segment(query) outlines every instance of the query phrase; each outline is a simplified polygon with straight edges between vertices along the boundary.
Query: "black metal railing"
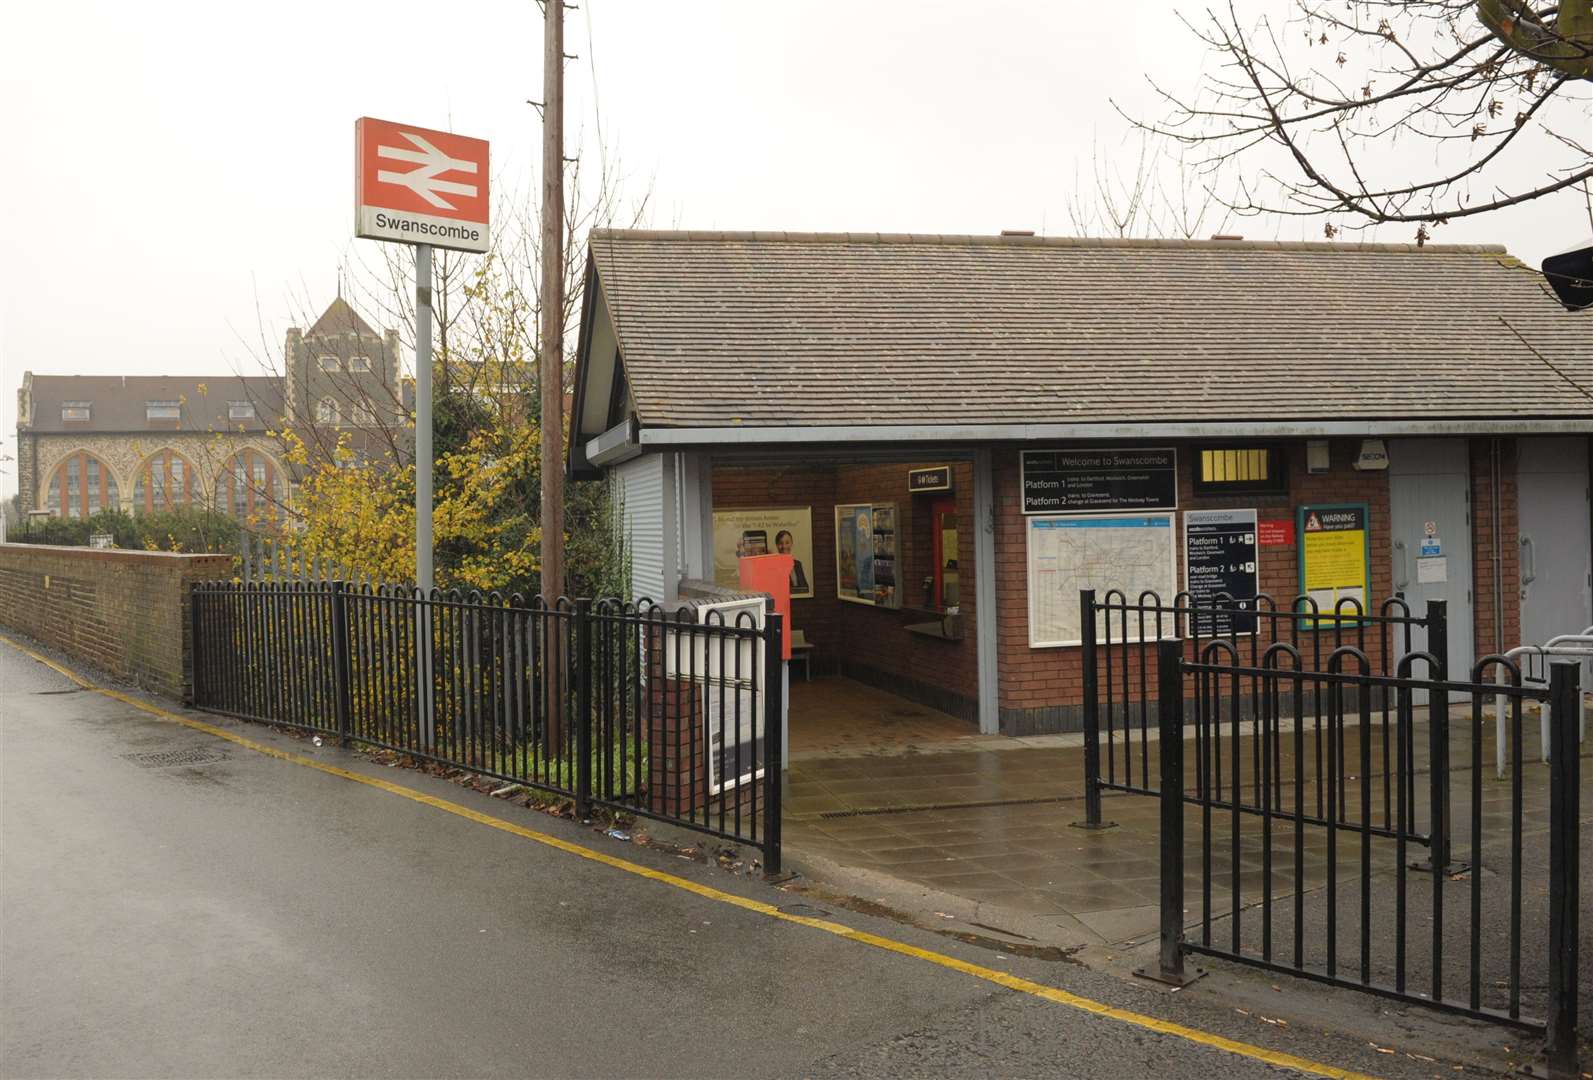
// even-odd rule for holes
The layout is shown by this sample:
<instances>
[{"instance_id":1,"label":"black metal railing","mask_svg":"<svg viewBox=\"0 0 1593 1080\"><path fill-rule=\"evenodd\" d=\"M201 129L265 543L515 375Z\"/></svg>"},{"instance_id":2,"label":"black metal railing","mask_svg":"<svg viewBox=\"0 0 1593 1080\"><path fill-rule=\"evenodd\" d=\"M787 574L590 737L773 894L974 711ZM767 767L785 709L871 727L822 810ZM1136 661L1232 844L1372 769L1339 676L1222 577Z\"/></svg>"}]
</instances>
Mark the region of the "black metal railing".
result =
<instances>
[{"instance_id":1,"label":"black metal railing","mask_svg":"<svg viewBox=\"0 0 1593 1080\"><path fill-rule=\"evenodd\" d=\"M1185 953L1204 954L1548 1033L1551 1061L1574 1055L1578 926L1578 695L1575 664L1556 664L1550 689L1522 685L1519 669L1504 656L1483 657L1462 681L1446 678L1431 653L1409 653L1389 676L1374 673L1372 659L1356 646L1336 647L1315 672L1290 643L1273 643L1252 663L1225 641L1209 642L1194 661L1186 660L1184 640L1160 641L1157 712L1162 896L1160 978L1183 980ZM1321 814L1309 774L1304 705L1310 682L1322 683L1329 757L1351 756L1349 772L1333 761L1319 776L1327 806L1344 805L1348 813ZM1485 707L1498 692L1507 699L1512 765L1507 786L1483 780ZM1529 766L1521 752L1523 705L1551 703L1558 737L1549 766ZM1376 702L1394 700L1396 766L1385 774L1373 769ZM1257 776L1245 776L1241 699L1257 690ZM1433 858L1421 866L1407 861L1415 827L1409 812L1425 803ZM1198 847L1199 918L1186 926L1184 849ZM1191 762L1186 762L1186 678L1198 686ZM1381 825L1376 807L1392 782L1393 828ZM1464 826L1452 836L1446 808L1452 795L1464 808ZM1466 720L1448 724L1450 707L1470 701ZM1418 713L1426 711L1426 738L1417 737ZM1459 746L1459 769L1451 767L1450 740Z\"/></svg>"},{"instance_id":2,"label":"black metal railing","mask_svg":"<svg viewBox=\"0 0 1593 1080\"><path fill-rule=\"evenodd\" d=\"M1095 590L1080 591L1082 704L1085 777L1085 826L1103 827L1103 791L1156 795L1159 789L1151 768L1159 673L1156 641L1172 636L1183 640L1188 658L1199 657L1208 643L1219 641L1255 666L1273 645L1287 643L1310 670L1320 671L1332 651L1350 644L1367 656L1379 674L1389 674L1412 649L1414 630L1424 629L1441 664L1446 662L1447 618L1443 601L1430 602L1426 615L1416 617L1400 595L1385 600L1375 615L1364 611L1358 600L1343 598L1332 612L1321 611L1313 597L1300 595L1284 608L1264 592L1253 601L1198 600L1181 591L1169 604L1149 590L1131 601L1121 590L1111 589L1098 598ZM1320 776L1333 759L1324 744L1323 702L1328 689L1324 681L1309 681L1301 689L1311 730L1312 776ZM1382 741L1373 766L1386 774L1392 766L1393 698L1379 688L1371 687ZM1260 681L1252 679L1239 705L1251 728L1248 739L1252 758L1262 752L1257 733ZM1393 828L1392 784L1384 783L1383 829ZM1187 684L1188 710L1197 720L1203 704ZM1318 784L1318 816L1326 815L1325 787ZM1252 782L1259 782L1260 764L1251 760Z\"/></svg>"},{"instance_id":3,"label":"black metal railing","mask_svg":"<svg viewBox=\"0 0 1593 1080\"><path fill-rule=\"evenodd\" d=\"M780 615L744 608L728 621L720 610L666 612L655 604L512 597L314 582L197 584L192 592L193 698L200 709L301 729L392 751L569 798L582 817L599 805L760 847L766 874L780 872L781 721L784 710Z\"/></svg>"}]
</instances>

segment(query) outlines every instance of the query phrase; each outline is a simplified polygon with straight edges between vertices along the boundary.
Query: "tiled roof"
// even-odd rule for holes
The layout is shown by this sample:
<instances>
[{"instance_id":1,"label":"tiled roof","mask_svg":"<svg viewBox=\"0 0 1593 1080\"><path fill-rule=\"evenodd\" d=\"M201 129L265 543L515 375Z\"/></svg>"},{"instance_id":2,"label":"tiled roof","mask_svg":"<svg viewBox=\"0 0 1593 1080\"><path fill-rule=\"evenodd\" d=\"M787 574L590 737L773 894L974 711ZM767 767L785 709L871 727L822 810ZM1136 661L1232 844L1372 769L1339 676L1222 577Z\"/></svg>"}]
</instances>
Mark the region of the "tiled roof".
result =
<instances>
[{"instance_id":1,"label":"tiled roof","mask_svg":"<svg viewBox=\"0 0 1593 1080\"><path fill-rule=\"evenodd\" d=\"M328 335L339 335L352 331L360 334L376 336L376 332L355 310L349 303L339 296L325 310L307 332L305 336L311 338Z\"/></svg>"},{"instance_id":2,"label":"tiled roof","mask_svg":"<svg viewBox=\"0 0 1593 1080\"><path fill-rule=\"evenodd\" d=\"M1480 418L1588 418L1593 406L1593 316L1568 313L1553 301L1538 275L1498 247L1361 245L1211 241L1100 241L1005 237L597 231L591 235L590 255L617 332L639 419L644 427L1104 423Z\"/></svg>"},{"instance_id":3,"label":"tiled roof","mask_svg":"<svg viewBox=\"0 0 1593 1080\"><path fill-rule=\"evenodd\" d=\"M281 378L273 376L136 376L36 375L31 376L32 431L58 432L229 431L263 431L279 422L282 411ZM180 402L181 418L175 426L169 421L148 421L145 406L150 402ZM87 423L62 421L61 406L65 402L90 402L90 419ZM256 418L246 421L229 420L229 402L254 402Z\"/></svg>"}]
</instances>

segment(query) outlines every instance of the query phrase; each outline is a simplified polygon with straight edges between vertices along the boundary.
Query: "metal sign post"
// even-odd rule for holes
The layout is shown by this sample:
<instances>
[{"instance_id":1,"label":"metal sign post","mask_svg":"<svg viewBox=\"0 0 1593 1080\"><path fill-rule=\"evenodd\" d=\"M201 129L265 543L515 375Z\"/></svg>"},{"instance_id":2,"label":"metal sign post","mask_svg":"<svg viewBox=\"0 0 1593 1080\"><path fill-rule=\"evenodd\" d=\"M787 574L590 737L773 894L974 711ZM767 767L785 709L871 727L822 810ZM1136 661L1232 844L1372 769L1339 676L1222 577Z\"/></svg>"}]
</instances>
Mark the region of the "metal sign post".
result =
<instances>
[{"instance_id":1,"label":"metal sign post","mask_svg":"<svg viewBox=\"0 0 1593 1080\"><path fill-rule=\"evenodd\" d=\"M432 247L428 244L416 245L415 330L416 368L415 391L415 424L416 586L428 596L433 586L433 537L432 520L433 498L432 360L431 338L432 304Z\"/></svg>"},{"instance_id":2,"label":"metal sign post","mask_svg":"<svg viewBox=\"0 0 1593 1080\"><path fill-rule=\"evenodd\" d=\"M431 594L434 584L433 560L432 247L484 253L490 248L489 145L485 140L366 117L356 121L356 236L412 244L416 248L415 317L415 569L416 719L422 747L431 750L435 741Z\"/></svg>"},{"instance_id":3,"label":"metal sign post","mask_svg":"<svg viewBox=\"0 0 1593 1080\"><path fill-rule=\"evenodd\" d=\"M423 748L431 751L435 738L434 706L430 689L433 683L432 664L431 606L429 602L434 584L433 561L433 457L431 324L432 320L432 245L416 245L415 330L416 367L415 374L415 540L416 544L415 582L420 600L416 602L417 680L417 719Z\"/></svg>"}]
</instances>

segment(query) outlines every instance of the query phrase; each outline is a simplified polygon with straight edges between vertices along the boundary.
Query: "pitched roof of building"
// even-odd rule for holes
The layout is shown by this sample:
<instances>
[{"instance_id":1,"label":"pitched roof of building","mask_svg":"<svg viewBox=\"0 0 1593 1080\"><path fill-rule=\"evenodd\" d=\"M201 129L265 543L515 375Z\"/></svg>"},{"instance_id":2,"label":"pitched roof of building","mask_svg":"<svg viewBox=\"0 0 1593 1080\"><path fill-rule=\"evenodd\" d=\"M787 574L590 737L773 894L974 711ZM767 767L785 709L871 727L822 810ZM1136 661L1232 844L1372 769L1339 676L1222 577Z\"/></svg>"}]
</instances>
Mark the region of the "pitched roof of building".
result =
<instances>
[{"instance_id":1,"label":"pitched roof of building","mask_svg":"<svg viewBox=\"0 0 1593 1080\"><path fill-rule=\"evenodd\" d=\"M338 335L352 331L365 335L379 336L376 332L357 312L349 303L340 296L335 298L306 333L306 338L324 335Z\"/></svg>"},{"instance_id":2,"label":"pitched roof of building","mask_svg":"<svg viewBox=\"0 0 1593 1080\"><path fill-rule=\"evenodd\" d=\"M282 410L282 393L280 377L193 376L33 375L28 383L32 417L31 431L50 432L240 431L260 432L278 423ZM175 429L170 421L149 421L145 413L149 402L180 402L181 418ZM67 402L90 402L91 414L88 423L62 421L61 406ZM229 419L229 404L235 401L255 404L255 418L244 421Z\"/></svg>"},{"instance_id":3,"label":"pitched roof of building","mask_svg":"<svg viewBox=\"0 0 1593 1080\"><path fill-rule=\"evenodd\" d=\"M1224 423L1263 420L1274 423L1411 418L1593 418L1593 319L1560 309L1535 273L1498 247L1187 241L1113 241L1012 237L673 232L596 230L590 240L591 265L615 332L642 428L795 428L864 426Z\"/></svg>"}]
</instances>

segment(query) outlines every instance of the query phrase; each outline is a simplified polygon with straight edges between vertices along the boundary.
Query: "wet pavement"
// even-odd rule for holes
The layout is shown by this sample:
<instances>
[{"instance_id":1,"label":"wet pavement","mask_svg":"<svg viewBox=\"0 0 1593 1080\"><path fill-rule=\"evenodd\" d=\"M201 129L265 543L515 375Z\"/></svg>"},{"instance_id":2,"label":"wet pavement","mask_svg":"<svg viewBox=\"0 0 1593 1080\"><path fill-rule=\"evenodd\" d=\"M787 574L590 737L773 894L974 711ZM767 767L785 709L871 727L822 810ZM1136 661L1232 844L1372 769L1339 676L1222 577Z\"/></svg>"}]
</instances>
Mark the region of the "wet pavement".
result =
<instances>
[{"instance_id":1,"label":"wet pavement","mask_svg":"<svg viewBox=\"0 0 1593 1080\"><path fill-rule=\"evenodd\" d=\"M1156 798L1107 791L1102 805L1111 829L1083 829L1083 751L1076 736L1053 736L1048 743L1009 738L998 748L963 749L956 743L923 744L885 756L810 757L792 763L784 835L791 857L889 877L974 902L998 921L1006 913L1055 932L1058 942L1123 946L1154 937L1159 919L1160 809ZM1207 909L1198 807L1186 809L1186 903L1192 925L1229 915L1236 885L1242 906L1293 893L1296 862L1293 831L1277 818L1267 845L1255 816L1242 815L1236 863L1229 813L1216 812ZM1376 723L1370 738L1371 783L1360 782L1360 738L1353 726L1345 735L1346 780L1334 792L1343 800L1343 822L1359 823L1364 790L1374 826L1393 825L1393 791L1381 779L1387 741ZM1470 850L1470 723L1458 714L1452 729L1452 824L1457 852ZM1508 840L1510 785L1493 779L1491 720L1482 729L1483 843ZM1310 826L1301 839L1299 864L1308 890L1325 891L1329 863L1327 829ZM1530 762L1524 775L1527 846L1546 826L1547 767ZM1327 792L1315 779L1321 747L1309 720L1301 739L1306 814L1319 813ZM1425 832L1430 818L1425 717L1414 725L1417 775L1414 822ZM1342 889L1360 874L1359 834L1340 829L1334 839L1335 886ZM1117 743L1116 777L1142 775L1145 761L1156 767L1155 738L1146 745ZM1280 806L1293 809L1294 739L1288 731L1273 766L1287 779ZM1244 799L1253 801L1256 742L1247 736L1236 744ZM1374 840L1373 872L1392 876L1394 842ZM1229 739L1221 749L1224 790L1231 790L1234 743ZM1195 790L1195 745L1185 740L1187 789ZM1584 803L1593 807L1593 761L1582 767ZM1412 844L1409 859L1423 858L1424 849ZM1546 860L1534 868L1544 878Z\"/></svg>"},{"instance_id":2,"label":"wet pavement","mask_svg":"<svg viewBox=\"0 0 1593 1080\"><path fill-rule=\"evenodd\" d=\"M1269 1077L1278 1069L1201 1044L1064 1006L929 961L788 922L561 851L401 796L226 742L88 691L0 643L0 1076L828 1076ZM858 930L1233 1038L1384 1075L1425 1076L1438 1038L1395 1032L1411 1052L1383 1058L1360 1032L1381 1022L1353 998L1335 998L1327 1010L1356 1035L1330 1034L1318 1023L1281 1027L1234 1008L1216 981L1172 998L1076 964L1043 961L842 909L805 910ZM799 897L660 850L627 843L421 774L247 724L206 718L265 746L373 778L705 886L784 907Z\"/></svg>"},{"instance_id":3,"label":"wet pavement","mask_svg":"<svg viewBox=\"0 0 1593 1080\"><path fill-rule=\"evenodd\" d=\"M792 761L821 758L902 754L925 748L942 749L979 746L983 742L975 725L880 689L843 677L823 677L813 680L792 680L788 702L790 757Z\"/></svg>"}]
</instances>

